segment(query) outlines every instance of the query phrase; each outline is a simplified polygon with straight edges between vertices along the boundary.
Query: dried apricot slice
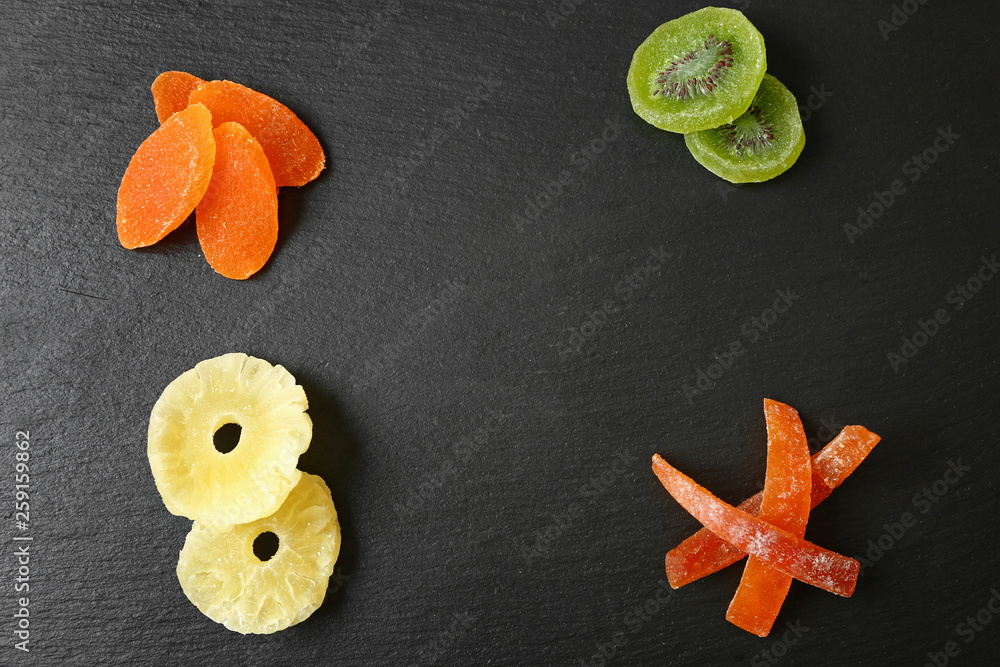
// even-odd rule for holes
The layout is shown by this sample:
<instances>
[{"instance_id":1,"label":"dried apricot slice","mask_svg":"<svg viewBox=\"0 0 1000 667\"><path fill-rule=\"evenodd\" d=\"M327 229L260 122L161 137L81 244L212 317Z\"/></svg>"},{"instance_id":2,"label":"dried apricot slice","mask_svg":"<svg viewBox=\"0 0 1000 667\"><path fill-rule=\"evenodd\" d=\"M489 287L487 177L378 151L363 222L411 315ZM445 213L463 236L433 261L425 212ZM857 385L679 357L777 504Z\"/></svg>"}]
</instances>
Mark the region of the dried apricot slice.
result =
<instances>
[{"instance_id":1,"label":"dried apricot slice","mask_svg":"<svg viewBox=\"0 0 1000 667\"><path fill-rule=\"evenodd\" d=\"M319 476L303 473L300 480L277 512L270 516L253 522L234 526L226 532L213 532L196 521L186 539L178 560L177 575L185 594L205 615L229 629L244 634L267 634L282 630L306 619L322 604L341 545L341 530L329 488ZM254 554L254 541L265 533L271 533L279 539L277 549L270 558L263 560Z\"/></svg>"},{"instance_id":2,"label":"dried apricot slice","mask_svg":"<svg viewBox=\"0 0 1000 667\"><path fill-rule=\"evenodd\" d=\"M325 155L316 137L309 129L289 108L270 97L239 84L228 81L211 81L197 87L190 95L189 103L203 103L211 110L215 127L227 122L236 122L246 127L260 143L269 159L277 187L303 185L315 179L325 166Z\"/></svg>"},{"instance_id":3,"label":"dried apricot slice","mask_svg":"<svg viewBox=\"0 0 1000 667\"><path fill-rule=\"evenodd\" d=\"M204 197L197 207L196 220L198 238L207 262L221 275L234 279L245 279L263 267L273 251L277 240L277 190L268 160L261 146L246 128L236 122L226 122L215 129L216 157L211 183Z\"/></svg>"},{"instance_id":4,"label":"dried apricot slice","mask_svg":"<svg viewBox=\"0 0 1000 667\"><path fill-rule=\"evenodd\" d=\"M204 80L188 73L179 71L166 71L157 76L151 87L155 110L159 121L163 123L174 114L188 107L190 95L196 87L206 82Z\"/></svg>"},{"instance_id":5,"label":"dried apricot slice","mask_svg":"<svg viewBox=\"0 0 1000 667\"><path fill-rule=\"evenodd\" d=\"M804 536L810 509L811 469L807 438L797 412L790 406L765 398L764 407L767 429L767 466L760 518L801 538ZM726 619L741 628L762 637L768 635L790 587L792 578L769 565L756 556L750 554L740 584L727 612Z\"/></svg>"},{"instance_id":6,"label":"dried apricot slice","mask_svg":"<svg viewBox=\"0 0 1000 667\"><path fill-rule=\"evenodd\" d=\"M207 190L211 178L216 155L216 147L213 135L211 114L204 105L195 104L173 115L148 137L139 147L130 162L122 179L117 198L117 229L120 242L126 248L133 249L154 244L180 225L192 212Z\"/></svg>"},{"instance_id":7,"label":"dried apricot slice","mask_svg":"<svg viewBox=\"0 0 1000 667\"><path fill-rule=\"evenodd\" d=\"M299 481L298 458L309 446L312 429L305 392L285 368L239 353L231 353L200 362L171 382L156 402L149 420L147 453L155 484L166 506L172 514L186 516L210 530L224 530L233 525L250 522L273 514ZM215 433L226 424L238 424L241 428L238 444L224 454L215 447Z\"/></svg>"}]
</instances>

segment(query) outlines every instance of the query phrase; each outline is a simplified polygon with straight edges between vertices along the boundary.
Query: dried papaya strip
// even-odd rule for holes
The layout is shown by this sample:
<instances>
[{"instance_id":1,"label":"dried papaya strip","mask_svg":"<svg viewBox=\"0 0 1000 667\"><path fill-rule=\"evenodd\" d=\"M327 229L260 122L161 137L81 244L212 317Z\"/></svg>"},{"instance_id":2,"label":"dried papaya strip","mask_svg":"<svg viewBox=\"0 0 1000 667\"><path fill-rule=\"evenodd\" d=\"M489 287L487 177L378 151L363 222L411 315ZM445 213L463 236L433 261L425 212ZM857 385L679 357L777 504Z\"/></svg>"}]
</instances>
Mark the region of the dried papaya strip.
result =
<instances>
[{"instance_id":1,"label":"dried papaya strip","mask_svg":"<svg viewBox=\"0 0 1000 667\"><path fill-rule=\"evenodd\" d=\"M840 485L870 452L879 441L880 437L861 426L851 425L845 427L841 433L812 458L811 507L814 508L829 496L833 489ZM725 568L744 557L746 553L723 540L703 527L666 554L665 562L667 577L672 588L676 589ZM756 516L760 511L763 494L758 493L737 506L740 511Z\"/></svg>"},{"instance_id":2,"label":"dried papaya strip","mask_svg":"<svg viewBox=\"0 0 1000 667\"><path fill-rule=\"evenodd\" d=\"M163 123L175 113L188 107L190 95L197 87L206 81L186 72L176 71L166 71L157 76L151 87L155 110L159 121Z\"/></svg>"},{"instance_id":3,"label":"dried papaya strip","mask_svg":"<svg viewBox=\"0 0 1000 667\"><path fill-rule=\"evenodd\" d=\"M879 441L881 437L860 426L853 425L844 427L842 433L813 457L812 464L814 472L813 479L813 507L823 500L849 476L867 456ZM818 499L816 486L819 481L821 483Z\"/></svg>"},{"instance_id":4,"label":"dried papaya strip","mask_svg":"<svg viewBox=\"0 0 1000 667\"><path fill-rule=\"evenodd\" d=\"M277 188L266 156L261 146L245 127L230 121L221 125L214 130L217 153L215 167L209 187L196 212L196 224L199 241L207 261L220 274L231 279L245 279L263 267L273 251L277 238Z\"/></svg>"},{"instance_id":5,"label":"dried papaya strip","mask_svg":"<svg viewBox=\"0 0 1000 667\"><path fill-rule=\"evenodd\" d=\"M205 105L195 104L170 117L141 144L132 158L123 176L117 198L117 229L120 242L126 248L133 249L154 244L176 228L190 215L207 190L212 175L216 152L211 115Z\"/></svg>"},{"instance_id":6,"label":"dried papaya strip","mask_svg":"<svg viewBox=\"0 0 1000 667\"><path fill-rule=\"evenodd\" d=\"M803 582L848 598L853 593L861 565L857 560L830 551L811 543L754 516L744 513L719 499L658 456L653 456L653 470L669 493L690 513L706 527L721 538L748 553L757 556L777 569Z\"/></svg>"},{"instance_id":7,"label":"dried papaya strip","mask_svg":"<svg viewBox=\"0 0 1000 667\"><path fill-rule=\"evenodd\" d=\"M287 107L270 97L239 84L227 81L210 81L199 86L190 94L189 103L204 103L211 112L216 127L226 122L236 122L246 127L261 145L270 162L277 187L300 186L314 180L325 167L325 154L316 137L302 121Z\"/></svg>"},{"instance_id":8,"label":"dried papaya strip","mask_svg":"<svg viewBox=\"0 0 1000 667\"><path fill-rule=\"evenodd\" d=\"M765 398L764 407L767 429L767 467L760 514L760 518L800 538L804 536L810 509L811 467L807 439L799 416L792 407ZM744 570L739 587L729 606L726 617L730 622L747 631L762 637L768 636L789 589L792 578L769 565L755 555L750 555Z\"/></svg>"}]
</instances>

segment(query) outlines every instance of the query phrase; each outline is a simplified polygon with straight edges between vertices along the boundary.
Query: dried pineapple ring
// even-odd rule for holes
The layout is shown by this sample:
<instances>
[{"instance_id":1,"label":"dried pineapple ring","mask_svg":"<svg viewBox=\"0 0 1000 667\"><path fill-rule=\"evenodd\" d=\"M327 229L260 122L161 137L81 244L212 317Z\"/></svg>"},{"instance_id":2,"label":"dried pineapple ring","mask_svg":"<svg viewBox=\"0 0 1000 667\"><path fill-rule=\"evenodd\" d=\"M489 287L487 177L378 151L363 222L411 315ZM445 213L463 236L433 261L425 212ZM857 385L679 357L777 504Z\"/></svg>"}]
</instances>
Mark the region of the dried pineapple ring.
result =
<instances>
[{"instance_id":1,"label":"dried pineapple ring","mask_svg":"<svg viewBox=\"0 0 1000 667\"><path fill-rule=\"evenodd\" d=\"M234 353L203 361L170 383L152 409L148 433L148 456L156 485L170 513L194 519L208 529L220 530L271 515L279 508L302 474L296 468L299 455L308 448L312 429L305 392L286 369L243 354ZM238 445L226 454L215 449L214 435L224 424L237 423L242 429Z\"/></svg>"},{"instance_id":2,"label":"dried pineapple ring","mask_svg":"<svg viewBox=\"0 0 1000 667\"><path fill-rule=\"evenodd\" d=\"M276 514L249 524L238 525L223 533L214 532L195 522L178 557L177 574L185 595L205 615L229 629L244 634L267 634L282 630L306 619L322 604L341 545L341 533L336 511L328 487L320 477L305 473ZM253 545L256 538L268 531L278 536L278 548L271 558L263 561L254 554Z\"/></svg>"}]
</instances>

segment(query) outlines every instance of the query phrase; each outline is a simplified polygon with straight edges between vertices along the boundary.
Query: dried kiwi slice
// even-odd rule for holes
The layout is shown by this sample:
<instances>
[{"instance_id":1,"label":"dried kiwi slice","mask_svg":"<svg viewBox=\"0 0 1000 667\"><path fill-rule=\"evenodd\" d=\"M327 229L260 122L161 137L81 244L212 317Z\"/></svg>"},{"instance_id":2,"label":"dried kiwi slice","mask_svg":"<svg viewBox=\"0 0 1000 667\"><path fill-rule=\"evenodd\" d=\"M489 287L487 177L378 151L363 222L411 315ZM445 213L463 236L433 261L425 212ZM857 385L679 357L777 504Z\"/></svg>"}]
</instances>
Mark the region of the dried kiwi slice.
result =
<instances>
[{"instance_id":1,"label":"dried kiwi slice","mask_svg":"<svg viewBox=\"0 0 1000 667\"><path fill-rule=\"evenodd\" d=\"M746 112L732 122L717 128L686 134L685 143L697 161L716 175L733 183L759 182L768 180L784 172L795 163L805 144L805 137L796 99L789 90L771 75L765 75L754 99Z\"/></svg>"},{"instance_id":2,"label":"dried kiwi slice","mask_svg":"<svg viewBox=\"0 0 1000 667\"><path fill-rule=\"evenodd\" d=\"M764 38L741 12L734 9L707 7L661 25L636 49L628 74L628 88L634 111L646 121L664 130L686 133L713 128L732 121L747 110L766 70Z\"/></svg>"}]
</instances>

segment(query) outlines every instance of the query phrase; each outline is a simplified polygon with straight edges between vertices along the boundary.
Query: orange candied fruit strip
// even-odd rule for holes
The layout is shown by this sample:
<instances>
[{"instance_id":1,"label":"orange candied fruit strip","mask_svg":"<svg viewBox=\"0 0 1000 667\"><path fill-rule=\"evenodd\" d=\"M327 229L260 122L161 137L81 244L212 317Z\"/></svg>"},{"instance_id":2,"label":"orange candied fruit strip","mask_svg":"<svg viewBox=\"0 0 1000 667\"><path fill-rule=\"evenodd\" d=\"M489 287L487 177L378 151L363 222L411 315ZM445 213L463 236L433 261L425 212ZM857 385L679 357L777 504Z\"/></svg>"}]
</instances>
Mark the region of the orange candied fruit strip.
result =
<instances>
[{"instance_id":1,"label":"orange candied fruit strip","mask_svg":"<svg viewBox=\"0 0 1000 667\"><path fill-rule=\"evenodd\" d=\"M211 114L204 105L196 104L173 115L147 138L139 147L133 156L122 179L117 198L117 229L120 242L125 248L133 249L154 244L180 225L192 212L205 193L211 179L216 153Z\"/></svg>"},{"instance_id":2,"label":"orange candied fruit strip","mask_svg":"<svg viewBox=\"0 0 1000 667\"><path fill-rule=\"evenodd\" d=\"M268 160L260 144L245 127L234 122L220 124L214 131L217 154L211 182L204 197L197 207L196 220L198 238L206 259L215 271L230 279L246 279L264 266L276 246L278 225L277 210L277 190Z\"/></svg>"},{"instance_id":3,"label":"orange candied fruit strip","mask_svg":"<svg viewBox=\"0 0 1000 667\"><path fill-rule=\"evenodd\" d=\"M804 582L848 598L854 591L860 567L857 560L837 554L811 543L754 516L742 512L723 502L658 456L653 456L653 470L669 493L690 513L708 529L737 548L760 558L780 571Z\"/></svg>"},{"instance_id":4,"label":"orange candied fruit strip","mask_svg":"<svg viewBox=\"0 0 1000 667\"><path fill-rule=\"evenodd\" d=\"M879 436L858 425L850 425L845 427L839 435L812 458L811 508L815 508L856 469L880 440ZM666 554L665 562L667 577L672 588L676 589L727 567L747 554L722 539L703 527ZM763 494L758 493L737 506L740 511L756 516L760 511Z\"/></svg>"},{"instance_id":5,"label":"orange candied fruit strip","mask_svg":"<svg viewBox=\"0 0 1000 667\"><path fill-rule=\"evenodd\" d=\"M155 110L159 120L162 124L175 113L183 110L189 106L189 98L194 89L206 81L189 73L178 71L166 71L157 76L151 87Z\"/></svg>"},{"instance_id":6,"label":"orange candied fruit strip","mask_svg":"<svg viewBox=\"0 0 1000 667\"><path fill-rule=\"evenodd\" d=\"M242 125L259 141L270 163L277 187L292 186L301 186L315 179L325 166L325 154L316 137L302 121L287 107L270 97L239 84L227 81L212 81L199 86L190 94L189 103L203 103L211 110L216 128L225 122L236 122Z\"/></svg>"},{"instance_id":7,"label":"orange candied fruit strip","mask_svg":"<svg viewBox=\"0 0 1000 667\"><path fill-rule=\"evenodd\" d=\"M797 412L790 406L765 398L764 407L768 435L767 444L767 466L760 518L800 538L804 536L810 509L811 471L809 450L805 433ZM747 631L762 637L768 636L790 587L792 578L769 565L755 555L750 555L744 570L740 584L727 612L726 619Z\"/></svg>"}]
</instances>

